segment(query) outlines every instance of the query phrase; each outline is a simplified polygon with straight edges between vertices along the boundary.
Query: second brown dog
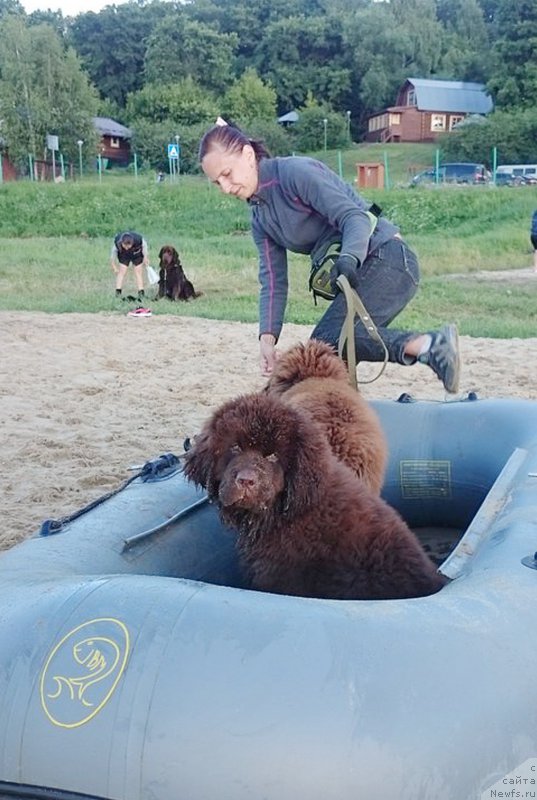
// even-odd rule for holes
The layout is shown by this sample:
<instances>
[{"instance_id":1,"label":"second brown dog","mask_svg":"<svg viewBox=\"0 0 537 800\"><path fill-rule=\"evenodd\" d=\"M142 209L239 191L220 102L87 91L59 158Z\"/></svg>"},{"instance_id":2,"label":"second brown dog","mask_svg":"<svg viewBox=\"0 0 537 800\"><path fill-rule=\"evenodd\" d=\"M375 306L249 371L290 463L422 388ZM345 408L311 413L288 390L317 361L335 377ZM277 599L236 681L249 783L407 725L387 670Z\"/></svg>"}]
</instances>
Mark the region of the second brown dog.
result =
<instances>
[{"instance_id":1,"label":"second brown dog","mask_svg":"<svg viewBox=\"0 0 537 800\"><path fill-rule=\"evenodd\" d=\"M379 494L384 480L388 451L386 439L377 415L360 393L350 385L346 365L328 344L315 340L310 340L304 344L297 345L282 353L278 359L265 390L270 396L280 396L284 402L307 412L321 427L332 451L338 460L350 467L375 493Z\"/></svg>"},{"instance_id":2,"label":"second brown dog","mask_svg":"<svg viewBox=\"0 0 537 800\"><path fill-rule=\"evenodd\" d=\"M199 297L202 293L195 290L191 281L186 277L177 249L170 245L164 245L159 252L159 281L158 298L166 297L171 300L176 301L186 301Z\"/></svg>"}]
</instances>

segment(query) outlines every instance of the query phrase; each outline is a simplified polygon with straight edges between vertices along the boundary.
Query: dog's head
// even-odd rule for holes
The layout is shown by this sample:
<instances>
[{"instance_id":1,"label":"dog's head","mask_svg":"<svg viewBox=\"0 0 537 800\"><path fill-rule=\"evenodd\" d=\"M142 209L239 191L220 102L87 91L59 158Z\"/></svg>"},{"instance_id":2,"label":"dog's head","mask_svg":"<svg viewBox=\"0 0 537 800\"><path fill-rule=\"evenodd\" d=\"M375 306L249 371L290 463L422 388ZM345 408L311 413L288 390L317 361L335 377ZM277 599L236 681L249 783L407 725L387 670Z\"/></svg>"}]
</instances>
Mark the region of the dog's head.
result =
<instances>
[{"instance_id":1,"label":"dog's head","mask_svg":"<svg viewBox=\"0 0 537 800\"><path fill-rule=\"evenodd\" d=\"M320 499L319 476L316 467L320 458L331 456L323 434L315 422L302 412L284 404L279 398L261 394L250 394L228 402L218 409L204 427L185 459L185 472L188 478L207 489L209 495L228 514L247 512L250 516L284 512L288 520L301 514Z\"/></svg>"},{"instance_id":2,"label":"dog's head","mask_svg":"<svg viewBox=\"0 0 537 800\"><path fill-rule=\"evenodd\" d=\"M348 383L348 376L346 366L331 346L324 342L311 339L305 343L296 345L281 353L275 364L272 374L265 388L269 394L282 394L296 384L308 378L331 378Z\"/></svg>"},{"instance_id":3,"label":"dog's head","mask_svg":"<svg viewBox=\"0 0 537 800\"><path fill-rule=\"evenodd\" d=\"M178 251L174 247L169 245L165 245L160 249L159 253L159 257L160 265L165 268L175 265L179 265L180 261Z\"/></svg>"}]
</instances>

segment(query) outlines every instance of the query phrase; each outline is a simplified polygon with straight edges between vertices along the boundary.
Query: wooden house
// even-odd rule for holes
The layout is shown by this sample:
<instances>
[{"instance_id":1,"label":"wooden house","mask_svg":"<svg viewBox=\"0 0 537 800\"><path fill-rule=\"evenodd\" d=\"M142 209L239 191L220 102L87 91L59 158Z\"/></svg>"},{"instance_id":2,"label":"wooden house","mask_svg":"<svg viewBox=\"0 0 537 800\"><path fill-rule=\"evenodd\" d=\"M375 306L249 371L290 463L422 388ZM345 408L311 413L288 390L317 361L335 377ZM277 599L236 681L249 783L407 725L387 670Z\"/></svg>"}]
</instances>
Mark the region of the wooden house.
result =
<instances>
[{"instance_id":1,"label":"wooden house","mask_svg":"<svg viewBox=\"0 0 537 800\"><path fill-rule=\"evenodd\" d=\"M94 126L100 136L100 143L99 150L101 157L107 161L107 165L112 166L128 166L131 159L131 153L130 140L132 137L132 130L109 118L103 117L93 117Z\"/></svg>"},{"instance_id":2,"label":"wooden house","mask_svg":"<svg viewBox=\"0 0 537 800\"><path fill-rule=\"evenodd\" d=\"M493 110L492 99L487 93L484 85L480 83L408 78L399 91L394 105L369 117L365 140L369 142L433 142L439 135L450 131L470 115L484 116Z\"/></svg>"}]
</instances>

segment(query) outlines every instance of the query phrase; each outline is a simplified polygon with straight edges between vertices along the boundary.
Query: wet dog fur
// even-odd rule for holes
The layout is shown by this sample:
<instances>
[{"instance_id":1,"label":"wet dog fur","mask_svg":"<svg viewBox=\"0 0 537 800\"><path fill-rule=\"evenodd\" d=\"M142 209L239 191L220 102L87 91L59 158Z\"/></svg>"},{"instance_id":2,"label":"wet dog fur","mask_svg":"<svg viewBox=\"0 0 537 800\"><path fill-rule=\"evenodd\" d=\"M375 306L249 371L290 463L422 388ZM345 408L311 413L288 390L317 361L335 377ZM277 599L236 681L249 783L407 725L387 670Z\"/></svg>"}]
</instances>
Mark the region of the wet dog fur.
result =
<instances>
[{"instance_id":1,"label":"wet dog fur","mask_svg":"<svg viewBox=\"0 0 537 800\"><path fill-rule=\"evenodd\" d=\"M384 479L388 450L387 443L377 414L358 391L350 385L346 365L329 344L315 340L294 346L280 354L265 389L268 394L281 397L284 402L308 412L323 429L333 453L341 461L352 469L374 491L379 495Z\"/></svg>"},{"instance_id":2,"label":"wet dog fur","mask_svg":"<svg viewBox=\"0 0 537 800\"><path fill-rule=\"evenodd\" d=\"M381 599L417 597L437 592L445 583L413 533L399 515L333 454L321 426L305 411L284 402L281 397L257 393L240 397L221 406L205 424L185 459L185 472L188 479L205 488L211 500L217 504L223 524L237 530L237 549L251 588L283 594L323 598L356 599Z\"/></svg>"}]
</instances>

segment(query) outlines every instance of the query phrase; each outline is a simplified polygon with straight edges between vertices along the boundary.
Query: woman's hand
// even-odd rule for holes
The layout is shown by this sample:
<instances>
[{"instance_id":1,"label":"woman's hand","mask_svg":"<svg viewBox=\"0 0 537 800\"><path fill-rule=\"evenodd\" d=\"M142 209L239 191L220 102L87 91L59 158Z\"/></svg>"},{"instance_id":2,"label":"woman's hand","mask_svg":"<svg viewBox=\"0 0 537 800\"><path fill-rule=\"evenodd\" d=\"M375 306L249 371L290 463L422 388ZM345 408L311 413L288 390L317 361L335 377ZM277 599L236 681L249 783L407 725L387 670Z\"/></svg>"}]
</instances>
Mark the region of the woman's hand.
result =
<instances>
[{"instance_id":1,"label":"woman's hand","mask_svg":"<svg viewBox=\"0 0 537 800\"><path fill-rule=\"evenodd\" d=\"M359 288L357 283L358 275L357 271L360 264L357 258L349 254L342 254L337 258L332 267L330 273L330 283L332 291L336 293L340 290L337 284L337 280L340 275L346 277L351 287L356 290Z\"/></svg>"},{"instance_id":2,"label":"woman's hand","mask_svg":"<svg viewBox=\"0 0 537 800\"><path fill-rule=\"evenodd\" d=\"M269 377L272 373L278 354L275 348L276 343L276 339L274 335L267 333L260 336L260 360L261 374L265 377Z\"/></svg>"}]
</instances>

